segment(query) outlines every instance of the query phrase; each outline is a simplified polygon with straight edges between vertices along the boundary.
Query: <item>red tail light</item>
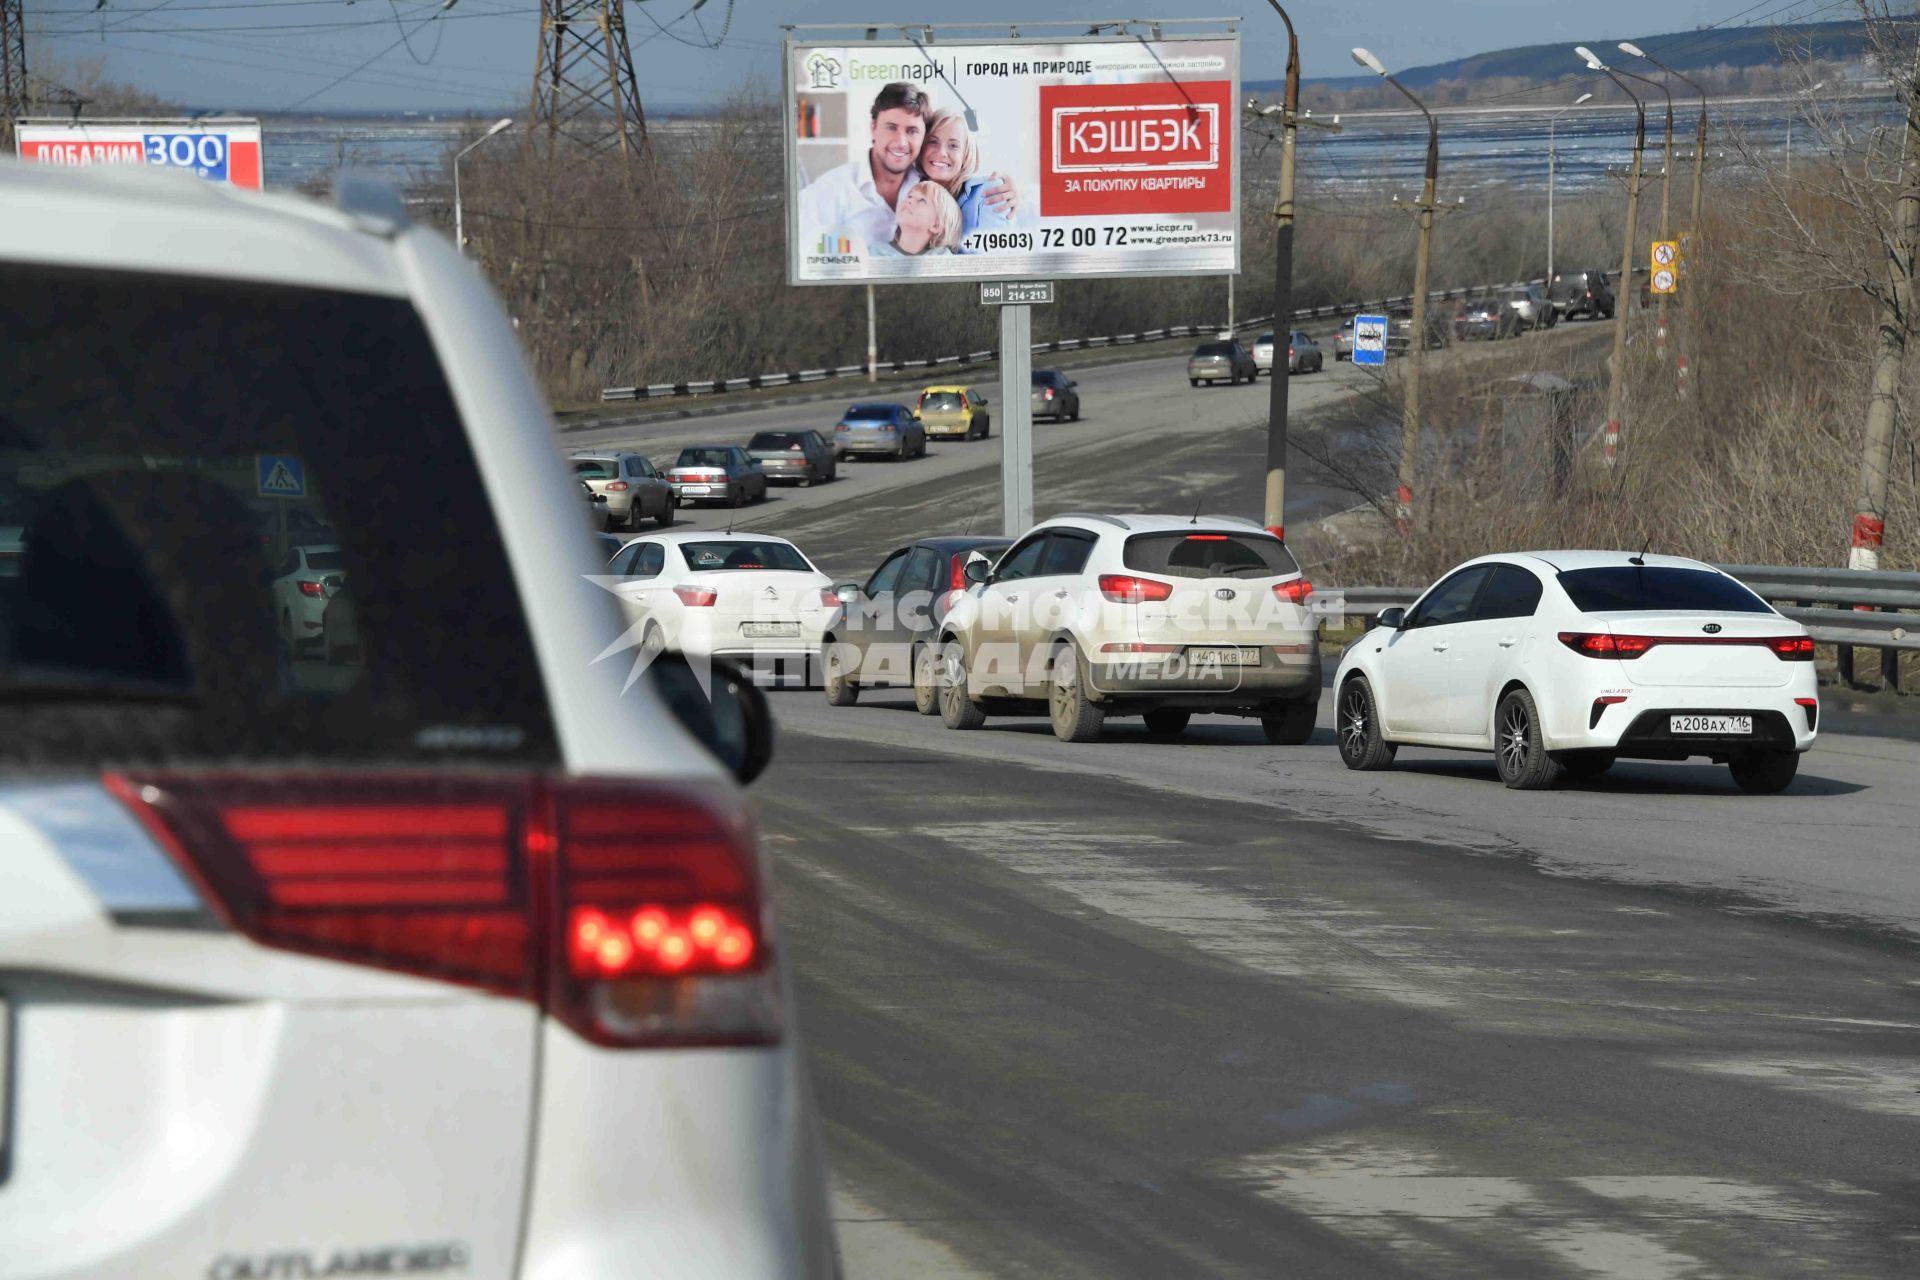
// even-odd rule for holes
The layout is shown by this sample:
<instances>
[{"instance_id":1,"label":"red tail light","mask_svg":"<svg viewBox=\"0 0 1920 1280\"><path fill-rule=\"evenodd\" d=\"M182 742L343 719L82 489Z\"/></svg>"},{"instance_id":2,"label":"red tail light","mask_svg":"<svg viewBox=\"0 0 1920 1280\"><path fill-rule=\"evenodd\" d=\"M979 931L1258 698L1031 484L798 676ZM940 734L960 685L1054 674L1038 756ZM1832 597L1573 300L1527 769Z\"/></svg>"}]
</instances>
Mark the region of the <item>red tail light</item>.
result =
<instances>
[{"instance_id":1,"label":"red tail light","mask_svg":"<svg viewBox=\"0 0 1920 1280\"><path fill-rule=\"evenodd\" d=\"M965 591L970 584L966 581L964 570L967 559L970 553L955 553L950 558L950 591Z\"/></svg>"},{"instance_id":2,"label":"red tail light","mask_svg":"<svg viewBox=\"0 0 1920 1280\"><path fill-rule=\"evenodd\" d=\"M1054 390L1051 387L1044 390L1044 399L1049 400L1053 399L1055 394Z\"/></svg>"},{"instance_id":3,"label":"red tail light","mask_svg":"<svg viewBox=\"0 0 1920 1280\"><path fill-rule=\"evenodd\" d=\"M717 601L717 589L691 585L680 585L673 588L674 593L685 606L692 607L713 607Z\"/></svg>"},{"instance_id":4,"label":"red tail light","mask_svg":"<svg viewBox=\"0 0 1920 1280\"><path fill-rule=\"evenodd\" d=\"M1274 584L1272 589L1275 596L1281 600L1296 604L1305 604L1313 591L1313 583L1302 578L1291 581Z\"/></svg>"},{"instance_id":5,"label":"red tail light","mask_svg":"<svg viewBox=\"0 0 1920 1280\"><path fill-rule=\"evenodd\" d=\"M830 609L838 607L841 603L840 598L835 590L829 587L819 589L819 603L821 607Z\"/></svg>"},{"instance_id":6,"label":"red tail light","mask_svg":"<svg viewBox=\"0 0 1920 1280\"><path fill-rule=\"evenodd\" d=\"M312 598L317 598L323 595L324 588L322 581L298 580L299 589L303 595Z\"/></svg>"},{"instance_id":7,"label":"red tail light","mask_svg":"<svg viewBox=\"0 0 1920 1280\"><path fill-rule=\"evenodd\" d=\"M629 491L630 487L629 483L623 480L615 480L608 483L605 487L606 491L613 492L625 492Z\"/></svg>"},{"instance_id":8,"label":"red tail light","mask_svg":"<svg viewBox=\"0 0 1920 1280\"><path fill-rule=\"evenodd\" d=\"M1654 645L1654 639L1647 637L1601 633L1585 633L1561 632L1558 637L1563 644L1583 655L1599 658L1615 658L1625 660L1639 657Z\"/></svg>"},{"instance_id":9,"label":"red tail light","mask_svg":"<svg viewBox=\"0 0 1920 1280\"><path fill-rule=\"evenodd\" d=\"M607 1045L772 1043L780 1033L770 934L763 909L755 842L744 822L698 791L624 781L493 775L162 774L105 777L106 784L157 837L230 925L262 945L447 981L535 1002L588 1039Z\"/></svg>"},{"instance_id":10,"label":"red tail light","mask_svg":"<svg viewBox=\"0 0 1920 1280\"><path fill-rule=\"evenodd\" d=\"M1126 575L1108 575L1100 575L1098 581L1099 589L1108 601L1118 603L1139 603L1145 601L1163 601L1171 597L1172 587L1169 583Z\"/></svg>"},{"instance_id":11,"label":"red tail light","mask_svg":"<svg viewBox=\"0 0 1920 1280\"><path fill-rule=\"evenodd\" d=\"M1229 541L1228 535L1210 534L1189 534L1184 537L1183 541Z\"/></svg>"},{"instance_id":12,"label":"red tail light","mask_svg":"<svg viewBox=\"0 0 1920 1280\"><path fill-rule=\"evenodd\" d=\"M1636 658L1656 646L1766 647L1784 661L1812 661L1814 654L1814 640L1806 637L1649 636L1564 632L1559 634L1560 641L1577 652L1594 657L1627 659Z\"/></svg>"}]
</instances>

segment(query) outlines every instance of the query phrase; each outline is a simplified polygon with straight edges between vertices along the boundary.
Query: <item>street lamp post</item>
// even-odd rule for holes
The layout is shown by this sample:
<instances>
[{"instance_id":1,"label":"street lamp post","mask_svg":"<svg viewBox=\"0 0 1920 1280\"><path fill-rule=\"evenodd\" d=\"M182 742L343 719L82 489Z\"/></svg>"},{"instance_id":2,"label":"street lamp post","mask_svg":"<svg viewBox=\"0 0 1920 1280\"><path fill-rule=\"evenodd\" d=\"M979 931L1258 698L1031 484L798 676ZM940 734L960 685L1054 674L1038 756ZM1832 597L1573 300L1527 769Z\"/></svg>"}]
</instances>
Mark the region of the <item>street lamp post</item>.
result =
<instances>
[{"instance_id":1,"label":"street lamp post","mask_svg":"<svg viewBox=\"0 0 1920 1280\"><path fill-rule=\"evenodd\" d=\"M504 118L495 122L480 138L457 153L452 164L453 174L456 245L460 253L464 255L467 243L464 233L463 217L459 173L459 163L464 156L511 126L514 121L510 118Z\"/></svg>"},{"instance_id":2,"label":"street lamp post","mask_svg":"<svg viewBox=\"0 0 1920 1280\"><path fill-rule=\"evenodd\" d=\"M1570 104L1563 107L1549 119L1549 184L1547 208L1548 234L1546 280L1549 292L1554 282L1555 236L1554 210L1556 161L1555 132L1558 119L1568 111L1583 104L1592 98L1592 93L1583 93Z\"/></svg>"},{"instance_id":3,"label":"street lamp post","mask_svg":"<svg viewBox=\"0 0 1920 1280\"><path fill-rule=\"evenodd\" d=\"M1631 309L1620 295L1631 287L1636 233L1637 205L1640 187L1645 139L1645 105L1615 72L1604 64L1587 47L1581 46L1575 50L1589 69L1603 72L1634 102L1636 109L1636 138L1629 177L1622 266L1619 276L1619 290L1616 294L1614 343L1611 363L1607 420L1604 442L1605 462L1610 467L1616 464L1620 440L1626 354L1626 328Z\"/></svg>"},{"instance_id":4,"label":"street lamp post","mask_svg":"<svg viewBox=\"0 0 1920 1280\"><path fill-rule=\"evenodd\" d=\"M1662 241L1670 241L1670 200L1673 170L1673 105L1670 91L1665 84L1625 71L1618 73L1659 89L1665 94L1667 101L1665 122L1660 237ZM1663 293L1656 296L1656 355L1664 361L1667 330L1668 295ZM1635 56L1640 56L1639 49L1626 42L1622 42L1621 49Z\"/></svg>"},{"instance_id":5,"label":"street lamp post","mask_svg":"<svg viewBox=\"0 0 1920 1280\"><path fill-rule=\"evenodd\" d=\"M1663 71L1679 79L1700 95L1701 104L1697 122L1694 152L1694 176L1687 235L1697 234L1701 212L1703 166L1706 147L1707 117L1707 93L1698 83L1632 43L1622 42L1619 47L1630 55L1644 59Z\"/></svg>"},{"instance_id":6,"label":"street lamp post","mask_svg":"<svg viewBox=\"0 0 1920 1280\"><path fill-rule=\"evenodd\" d=\"M1410 527L1414 497L1413 485L1420 442L1420 389L1427 342L1426 317L1431 233L1435 215L1438 160L1437 121L1423 103L1386 71L1383 63L1362 47L1350 51L1355 62L1379 75L1416 106L1426 118L1429 134L1421 199L1414 209L1419 229L1412 303L1413 312L1409 362L1407 366L1402 441L1396 498L1397 523L1404 534Z\"/></svg>"},{"instance_id":7,"label":"street lamp post","mask_svg":"<svg viewBox=\"0 0 1920 1280\"><path fill-rule=\"evenodd\" d=\"M1281 120L1282 131L1280 179L1273 216L1276 224L1274 290L1274 335L1279 340L1283 326L1290 334L1293 285L1294 184L1300 73L1298 41L1289 16L1276 0L1268 0L1286 26L1289 46ZM1270 390L1263 523L1273 534L1284 539L1289 403L1289 366L1269 372Z\"/></svg>"}]
</instances>

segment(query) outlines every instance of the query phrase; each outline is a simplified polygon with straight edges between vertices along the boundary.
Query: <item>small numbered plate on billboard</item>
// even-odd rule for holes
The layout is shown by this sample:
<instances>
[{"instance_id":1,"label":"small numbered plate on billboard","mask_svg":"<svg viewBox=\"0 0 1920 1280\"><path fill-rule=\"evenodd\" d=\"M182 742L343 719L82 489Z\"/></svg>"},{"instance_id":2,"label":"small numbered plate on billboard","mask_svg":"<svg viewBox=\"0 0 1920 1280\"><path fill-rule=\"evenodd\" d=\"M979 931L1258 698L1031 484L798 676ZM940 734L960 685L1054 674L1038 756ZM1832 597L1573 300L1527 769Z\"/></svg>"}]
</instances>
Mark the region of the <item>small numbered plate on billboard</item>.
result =
<instances>
[{"instance_id":1,"label":"small numbered plate on billboard","mask_svg":"<svg viewBox=\"0 0 1920 1280\"><path fill-rule=\"evenodd\" d=\"M1354 318L1352 362L1356 365L1364 366L1368 365L1381 366L1386 363L1386 349L1388 318L1383 315L1361 315Z\"/></svg>"}]
</instances>

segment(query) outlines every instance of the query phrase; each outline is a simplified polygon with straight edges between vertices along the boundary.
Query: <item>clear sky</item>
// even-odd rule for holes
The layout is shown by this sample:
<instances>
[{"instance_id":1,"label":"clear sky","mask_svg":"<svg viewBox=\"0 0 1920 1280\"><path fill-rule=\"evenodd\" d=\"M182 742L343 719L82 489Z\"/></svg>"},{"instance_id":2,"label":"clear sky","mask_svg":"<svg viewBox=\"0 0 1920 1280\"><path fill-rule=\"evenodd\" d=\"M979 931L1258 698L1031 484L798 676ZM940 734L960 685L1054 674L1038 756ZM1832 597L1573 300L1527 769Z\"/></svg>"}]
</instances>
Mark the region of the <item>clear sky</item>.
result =
<instances>
[{"instance_id":1,"label":"clear sky","mask_svg":"<svg viewBox=\"0 0 1920 1280\"><path fill-rule=\"evenodd\" d=\"M108 74L199 108L263 111L416 109L440 113L527 103L538 40L538 0L457 0L445 11L438 0L99 0L26 0L30 70L52 73L100 59ZM1558 0L1297 0L1289 9L1301 38L1304 72L1309 77L1355 74L1348 48L1364 44L1392 68L1415 66L1494 49L1559 40L1626 39L1712 25L1741 26L1851 16L1853 4L1814 0L1617 0L1604 4ZM644 97L652 110L711 105L751 80L775 88L782 23L862 22L889 8L866 0L735 0L707 0L693 13L692 0L628 0L625 11ZM1285 30L1263 0L1188 0L1156 11L1193 16L1244 15L1244 79L1278 78L1284 71ZM1039 7L1049 19L1081 21L1156 12L1155 7L1055 0ZM890 12L891 20L939 24L934 5Z\"/></svg>"}]
</instances>

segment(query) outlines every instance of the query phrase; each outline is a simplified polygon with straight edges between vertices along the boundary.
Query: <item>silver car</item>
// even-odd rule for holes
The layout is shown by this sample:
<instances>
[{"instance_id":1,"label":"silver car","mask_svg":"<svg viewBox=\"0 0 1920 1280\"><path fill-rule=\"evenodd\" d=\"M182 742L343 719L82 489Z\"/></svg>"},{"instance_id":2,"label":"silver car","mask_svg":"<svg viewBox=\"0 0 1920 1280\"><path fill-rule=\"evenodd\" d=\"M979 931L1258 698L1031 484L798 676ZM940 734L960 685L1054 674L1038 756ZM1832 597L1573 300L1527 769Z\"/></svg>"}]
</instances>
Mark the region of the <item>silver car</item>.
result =
<instances>
[{"instance_id":1,"label":"silver car","mask_svg":"<svg viewBox=\"0 0 1920 1280\"><path fill-rule=\"evenodd\" d=\"M666 475L681 503L714 503L733 507L764 500L768 491L768 478L759 461L738 445L702 445L683 448Z\"/></svg>"},{"instance_id":2,"label":"silver car","mask_svg":"<svg viewBox=\"0 0 1920 1280\"><path fill-rule=\"evenodd\" d=\"M1288 370L1289 374L1320 372L1324 366L1324 353L1318 344L1305 331L1294 331L1289 335Z\"/></svg>"},{"instance_id":3,"label":"silver car","mask_svg":"<svg viewBox=\"0 0 1920 1280\"><path fill-rule=\"evenodd\" d=\"M678 501L673 487L648 458L638 453L623 451L577 451L571 455L570 462L575 474L591 492L606 497L605 519L607 526L637 529L643 519L651 518L663 527L673 525Z\"/></svg>"},{"instance_id":4,"label":"silver car","mask_svg":"<svg viewBox=\"0 0 1920 1280\"><path fill-rule=\"evenodd\" d=\"M1519 318L1519 328L1531 330L1551 327L1558 321L1558 313L1539 286L1530 284L1525 286L1501 290L1500 298Z\"/></svg>"},{"instance_id":5,"label":"silver car","mask_svg":"<svg viewBox=\"0 0 1920 1280\"><path fill-rule=\"evenodd\" d=\"M1189 358L1187 365L1187 375L1192 386L1224 380L1231 384L1245 381L1250 383L1256 381L1259 375L1259 369L1251 353L1237 341L1221 340L1201 344Z\"/></svg>"}]
</instances>

